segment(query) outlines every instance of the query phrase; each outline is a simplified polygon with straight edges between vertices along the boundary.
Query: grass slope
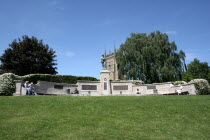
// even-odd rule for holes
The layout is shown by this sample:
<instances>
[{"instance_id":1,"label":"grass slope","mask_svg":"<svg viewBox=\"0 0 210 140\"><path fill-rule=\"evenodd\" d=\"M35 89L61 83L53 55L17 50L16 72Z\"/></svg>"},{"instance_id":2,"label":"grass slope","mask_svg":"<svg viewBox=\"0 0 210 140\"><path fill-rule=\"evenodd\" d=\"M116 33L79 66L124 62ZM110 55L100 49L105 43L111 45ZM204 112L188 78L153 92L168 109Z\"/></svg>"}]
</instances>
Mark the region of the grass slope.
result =
<instances>
[{"instance_id":1,"label":"grass slope","mask_svg":"<svg viewBox=\"0 0 210 140\"><path fill-rule=\"evenodd\" d=\"M92 97L46 96L35 96L13 97L0 97L0 140L6 139L11 140L38 139L42 140L51 139L91 139L104 140L117 139L121 140L134 139L185 139L205 140L210 139L210 96L200 96L153 96L131 97Z\"/></svg>"}]
</instances>

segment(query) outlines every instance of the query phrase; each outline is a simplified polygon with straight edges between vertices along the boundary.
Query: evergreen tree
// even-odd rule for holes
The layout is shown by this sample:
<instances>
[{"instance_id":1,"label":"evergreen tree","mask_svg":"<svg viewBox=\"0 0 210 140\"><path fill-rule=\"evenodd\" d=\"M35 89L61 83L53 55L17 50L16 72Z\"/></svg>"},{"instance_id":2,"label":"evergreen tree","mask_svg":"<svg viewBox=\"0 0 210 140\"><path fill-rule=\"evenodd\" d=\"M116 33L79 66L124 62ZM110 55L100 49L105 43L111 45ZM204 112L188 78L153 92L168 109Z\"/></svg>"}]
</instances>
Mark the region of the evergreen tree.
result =
<instances>
[{"instance_id":1,"label":"evergreen tree","mask_svg":"<svg viewBox=\"0 0 210 140\"><path fill-rule=\"evenodd\" d=\"M56 65L55 61L56 54L55 56L55 51L48 46L47 44L43 44L43 40L39 40L35 37L33 37L29 38L29 37L25 35L26 36L22 36L22 41L19 37L17 41L16 38L10 45L9 43L9 48L5 50L4 54L0 57L1 64L0 66L0 70L2 73L9 72L19 75L25 75L34 73L51 74L57 74L56 69L58 69L54 66Z\"/></svg>"}]
</instances>

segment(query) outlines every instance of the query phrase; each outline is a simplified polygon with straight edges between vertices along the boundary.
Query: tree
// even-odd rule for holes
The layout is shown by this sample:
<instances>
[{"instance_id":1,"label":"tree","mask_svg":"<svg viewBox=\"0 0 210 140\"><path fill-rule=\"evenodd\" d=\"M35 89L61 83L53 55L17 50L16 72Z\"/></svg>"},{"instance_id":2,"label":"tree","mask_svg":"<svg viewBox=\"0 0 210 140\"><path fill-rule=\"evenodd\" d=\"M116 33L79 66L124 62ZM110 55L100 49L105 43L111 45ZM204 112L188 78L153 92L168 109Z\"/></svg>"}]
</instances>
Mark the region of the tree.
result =
<instances>
[{"instance_id":1,"label":"tree","mask_svg":"<svg viewBox=\"0 0 210 140\"><path fill-rule=\"evenodd\" d=\"M0 57L1 64L0 67L0 71L4 73L6 72L10 72L21 76L23 75L35 73L50 74L57 74L55 65L57 65L55 62L55 57L56 57L55 53L47 44L43 44L43 40L38 40L37 38L33 36L30 39L29 37L25 35L26 36L22 36L22 41L19 37L16 41L16 38L10 45L9 43L9 48L5 50L4 54Z\"/></svg>"},{"instance_id":2,"label":"tree","mask_svg":"<svg viewBox=\"0 0 210 140\"><path fill-rule=\"evenodd\" d=\"M126 42L120 46L119 50L116 54L116 58L118 65L119 75L121 79L126 79L141 80L146 83L163 82L169 81L180 80L183 72L183 65L181 60L185 61L185 55L182 50L179 54L177 51L177 47L174 41L170 43L167 34L163 34L157 31L148 35L140 33L136 34L132 33L130 38L127 38Z\"/></svg>"},{"instance_id":3,"label":"tree","mask_svg":"<svg viewBox=\"0 0 210 140\"><path fill-rule=\"evenodd\" d=\"M185 61L185 57L186 57L185 53L181 50L180 49L179 55L183 63L182 62L183 66L183 70L186 71L187 71L187 67Z\"/></svg>"},{"instance_id":4,"label":"tree","mask_svg":"<svg viewBox=\"0 0 210 140\"><path fill-rule=\"evenodd\" d=\"M188 65L188 71L185 73L184 74L183 78L184 80L188 78L186 77L191 77L190 79L186 80L186 81L194 79L204 79L209 80L210 67L209 67L207 62L203 62L203 63L199 61L199 60L195 58L194 61L189 64Z\"/></svg>"}]
</instances>

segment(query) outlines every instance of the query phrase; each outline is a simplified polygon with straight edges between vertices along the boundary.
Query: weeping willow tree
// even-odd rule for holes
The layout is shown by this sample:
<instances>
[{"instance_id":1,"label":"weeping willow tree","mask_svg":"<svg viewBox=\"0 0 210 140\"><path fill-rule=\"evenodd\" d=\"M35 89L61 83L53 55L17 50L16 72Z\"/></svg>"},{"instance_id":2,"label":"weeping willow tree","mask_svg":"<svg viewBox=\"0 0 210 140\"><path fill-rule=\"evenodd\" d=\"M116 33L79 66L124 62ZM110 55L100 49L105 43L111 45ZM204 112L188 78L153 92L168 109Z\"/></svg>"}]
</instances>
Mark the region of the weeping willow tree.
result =
<instances>
[{"instance_id":1,"label":"weeping willow tree","mask_svg":"<svg viewBox=\"0 0 210 140\"><path fill-rule=\"evenodd\" d=\"M161 32L157 31L149 34L150 35L140 33L136 34L132 33L130 38L127 38L124 44L122 44L116 54L116 58L118 65L119 75L120 79L126 79L141 80L147 83L163 82L179 80L182 78L181 76L184 71L185 65L185 55L183 51L177 52L177 47L175 42L169 42L168 35L164 33L159 33Z\"/></svg>"}]
</instances>

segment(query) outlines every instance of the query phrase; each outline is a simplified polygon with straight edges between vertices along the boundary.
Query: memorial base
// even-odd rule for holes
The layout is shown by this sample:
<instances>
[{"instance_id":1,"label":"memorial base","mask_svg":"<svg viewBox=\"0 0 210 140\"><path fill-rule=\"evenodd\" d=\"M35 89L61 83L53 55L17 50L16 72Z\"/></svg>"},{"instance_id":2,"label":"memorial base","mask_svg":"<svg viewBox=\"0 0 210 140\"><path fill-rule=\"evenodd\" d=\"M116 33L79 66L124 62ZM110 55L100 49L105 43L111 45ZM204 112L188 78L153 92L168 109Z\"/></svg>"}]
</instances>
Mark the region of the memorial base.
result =
<instances>
[{"instance_id":1,"label":"memorial base","mask_svg":"<svg viewBox=\"0 0 210 140\"><path fill-rule=\"evenodd\" d=\"M103 95L109 95L110 93L110 71L106 69L102 69L100 73L100 81L101 85L100 88L101 86L100 90L100 94Z\"/></svg>"}]
</instances>

